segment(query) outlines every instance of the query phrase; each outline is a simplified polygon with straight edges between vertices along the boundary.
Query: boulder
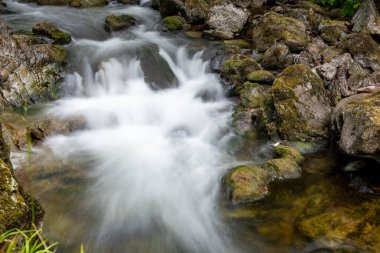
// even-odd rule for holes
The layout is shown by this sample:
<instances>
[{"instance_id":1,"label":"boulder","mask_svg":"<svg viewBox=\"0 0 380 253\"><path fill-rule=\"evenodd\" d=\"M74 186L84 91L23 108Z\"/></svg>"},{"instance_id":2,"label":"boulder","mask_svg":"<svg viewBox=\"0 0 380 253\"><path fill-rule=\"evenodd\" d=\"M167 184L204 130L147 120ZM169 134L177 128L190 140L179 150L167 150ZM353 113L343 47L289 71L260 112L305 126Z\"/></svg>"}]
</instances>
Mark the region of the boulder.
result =
<instances>
[{"instance_id":1,"label":"boulder","mask_svg":"<svg viewBox=\"0 0 380 253\"><path fill-rule=\"evenodd\" d=\"M293 159L296 163L300 165L303 162L304 158L300 151L297 149L293 147L288 146L281 144L274 147L273 152L275 156L276 157Z\"/></svg>"},{"instance_id":2,"label":"boulder","mask_svg":"<svg viewBox=\"0 0 380 253\"><path fill-rule=\"evenodd\" d=\"M331 111L329 100L327 98L327 94L322 81L310 68L304 65L297 64L287 67L274 81L272 90L275 110L277 119L276 124L281 138L288 140L297 141L324 140L328 139L329 127L329 119Z\"/></svg>"},{"instance_id":3,"label":"boulder","mask_svg":"<svg viewBox=\"0 0 380 253\"><path fill-rule=\"evenodd\" d=\"M68 33L64 32L56 27L56 26L50 23L46 22L42 22L42 23L35 24L32 29L33 33L32 34L45 36L51 39L52 39L54 44L67 44L71 42L71 37Z\"/></svg>"},{"instance_id":4,"label":"boulder","mask_svg":"<svg viewBox=\"0 0 380 253\"><path fill-rule=\"evenodd\" d=\"M165 17L167 16L180 15L184 17L188 22L195 24L203 23L208 15L209 10L209 6L207 2L203 0L159 0L158 4L161 15Z\"/></svg>"},{"instance_id":5,"label":"boulder","mask_svg":"<svg viewBox=\"0 0 380 253\"><path fill-rule=\"evenodd\" d=\"M380 20L378 11L376 6L373 0L365 0L361 5L359 9L356 13L352 20L352 22L353 26L352 31L357 32L365 32L365 31L375 35L380 35Z\"/></svg>"},{"instance_id":6,"label":"boulder","mask_svg":"<svg viewBox=\"0 0 380 253\"><path fill-rule=\"evenodd\" d=\"M304 49L300 54L294 56L294 62L298 64L302 64L311 67L319 66L322 63L323 59L323 54L322 54L328 47L324 41L322 39L318 38L313 38L307 45Z\"/></svg>"},{"instance_id":7,"label":"boulder","mask_svg":"<svg viewBox=\"0 0 380 253\"><path fill-rule=\"evenodd\" d=\"M272 84L275 78L275 77L271 72L264 70L257 70L249 73L246 78L249 82L264 84Z\"/></svg>"},{"instance_id":8,"label":"boulder","mask_svg":"<svg viewBox=\"0 0 380 253\"><path fill-rule=\"evenodd\" d=\"M256 23L251 25L252 31L252 39L258 51L262 52L267 50L273 45L280 42L288 46L291 51L300 51L307 45L308 39L306 32L306 28L303 22L297 19L292 18L273 12L267 12L262 19Z\"/></svg>"},{"instance_id":9,"label":"boulder","mask_svg":"<svg viewBox=\"0 0 380 253\"><path fill-rule=\"evenodd\" d=\"M47 101L58 97L59 85L62 76L63 66L65 63L67 53L65 49L59 45L41 44L34 44L32 40L26 36L22 35L0 35L0 55L3 55L0 59L0 75L1 93L0 103L3 107L10 106L21 107L26 104Z\"/></svg>"},{"instance_id":10,"label":"boulder","mask_svg":"<svg viewBox=\"0 0 380 253\"><path fill-rule=\"evenodd\" d=\"M261 65L265 68L268 69L274 70L278 69L282 69L289 65L293 64L293 58L290 54L289 48L286 45L279 43L272 46L266 50L262 57Z\"/></svg>"},{"instance_id":11,"label":"boulder","mask_svg":"<svg viewBox=\"0 0 380 253\"><path fill-rule=\"evenodd\" d=\"M98 7L105 6L109 3L105 0L31 0L31 2L35 2L39 5L50 5L57 6L66 5L77 8L81 8Z\"/></svg>"},{"instance_id":12,"label":"boulder","mask_svg":"<svg viewBox=\"0 0 380 253\"><path fill-rule=\"evenodd\" d=\"M108 31L119 31L127 29L132 26L136 24L136 20L135 18L131 16L126 14L122 14L118 15L110 14L105 19L105 29Z\"/></svg>"},{"instance_id":13,"label":"boulder","mask_svg":"<svg viewBox=\"0 0 380 253\"><path fill-rule=\"evenodd\" d=\"M348 27L349 23L345 21L333 20L326 19L319 23L318 29L320 33L320 37L326 42L331 45L335 45L341 38L348 34Z\"/></svg>"},{"instance_id":14,"label":"boulder","mask_svg":"<svg viewBox=\"0 0 380 253\"><path fill-rule=\"evenodd\" d=\"M232 4L225 4L221 5L218 5L211 7L208 16L207 20L207 24L210 28L212 30L218 31L224 34L225 39L229 39L234 37L234 35L242 30L244 25L247 20L249 16L249 12L245 9L239 8Z\"/></svg>"},{"instance_id":15,"label":"boulder","mask_svg":"<svg viewBox=\"0 0 380 253\"><path fill-rule=\"evenodd\" d=\"M175 31L184 29L186 26L186 21L183 17L179 16L168 16L163 19L163 24L166 29L170 31Z\"/></svg>"},{"instance_id":16,"label":"boulder","mask_svg":"<svg viewBox=\"0 0 380 253\"><path fill-rule=\"evenodd\" d=\"M263 168L274 173L275 177L279 179L289 179L296 178L300 177L301 173L301 169L295 160L291 158L276 158L278 159L273 159L269 160L264 163Z\"/></svg>"},{"instance_id":17,"label":"boulder","mask_svg":"<svg viewBox=\"0 0 380 253\"><path fill-rule=\"evenodd\" d=\"M345 153L351 155L371 155L380 154L380 92L373 94L359 94L343 99L337 104L332 117L333 121L332 125L334 130L338 137L339 148Z\"/></svg>"}]
</instances>

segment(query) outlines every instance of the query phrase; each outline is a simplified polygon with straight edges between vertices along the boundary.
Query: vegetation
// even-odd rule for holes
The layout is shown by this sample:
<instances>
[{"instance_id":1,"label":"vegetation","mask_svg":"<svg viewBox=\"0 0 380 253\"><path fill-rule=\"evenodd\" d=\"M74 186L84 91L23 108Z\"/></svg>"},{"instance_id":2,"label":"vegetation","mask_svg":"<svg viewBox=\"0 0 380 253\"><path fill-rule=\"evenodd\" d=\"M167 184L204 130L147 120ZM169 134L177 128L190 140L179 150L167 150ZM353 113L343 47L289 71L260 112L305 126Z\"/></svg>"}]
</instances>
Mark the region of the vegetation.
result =
<instances>
[{"instance_id":1,"label":"vegetation","mask_svg":"<svg viewBox=\"0 0 380 253\"><path fill-rule=\"evenodd\" d=\"M342 8L341 15L344 17L350 17L354 16L356 12L359 8L363 0L314 0L312 1L323 6L328 6L332 8Z\"/></svg>"}]
</instances>

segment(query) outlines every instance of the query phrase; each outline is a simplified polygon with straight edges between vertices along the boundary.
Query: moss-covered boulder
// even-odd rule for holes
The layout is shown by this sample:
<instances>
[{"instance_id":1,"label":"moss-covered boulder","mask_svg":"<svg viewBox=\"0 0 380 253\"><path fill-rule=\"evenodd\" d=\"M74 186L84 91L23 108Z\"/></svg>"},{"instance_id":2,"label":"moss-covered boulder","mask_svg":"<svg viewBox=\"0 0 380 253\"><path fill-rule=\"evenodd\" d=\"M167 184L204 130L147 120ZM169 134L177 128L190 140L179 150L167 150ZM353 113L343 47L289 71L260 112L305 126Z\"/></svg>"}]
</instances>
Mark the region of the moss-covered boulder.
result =
<instances>
[{"instance_id":1,"label":"moss-covered boulder","mask_svg":"<svg viewBox=\"0 0 380 253\"><path fill-rule=\"evenodd\" d=\"M329 125L331 108L322 80L307 66L298 64L287 67L274 81L272 90L273 94L274 105L276 113L276 124L280 135L283 139L297 141L318 140L327 139L329 135Z\"/></svg>"},{"instance_id":2,"label":"moss-covered boulder","mask_svg":"<svg viewBox=\"0 0 380 253\"><path fill-rule=\"evenodd\" d=\"M183 30L186 26L186 21L183 17L179 16L168 16L163 19L163 24L166 29L170 31L172 31Z\"/></svg>"},{"instance_id":3,"label":"moss-covered boulder","mask_svg":"<svg viewBox=\"0 0 380 253\"><path fill-rule=\"evenodd\" d=\"M251 82L263 84L272 84L275 78L275 77L270 71L262 70L255 70L257 71L253 71L247 75L246 79Z\"/></svg>"},{"instance_id":4,"label":"moss-covered boulder","mask_svg":"<svg viewBox=\"0 0 380 253\"><path fill-rule=\"evenodd\" d=\"M306 32L306 28L303 22L299 20L292 18L273 12L268 12L264 14L263 19L259 21L255 24L251 25L252 29L252 39L258 51L262 52L265 51L273 45L280 42L288 46L291 51L300 51L307 45L308 39Z\"/></svg>"},{"instance_id":5,"label":"moss-covered boulder","mask_svg":"<svg viewBox=\"0 0 380 253\"><path fill-rule=\"evenodd\" d=\"M293 159L297 164L301 164L303 162L304 158L300 151L297 149L296 148L280 144L280 145L275 146L273 150L274 154L276 157L287 158Z\"/></svg>"},{"instance_id":6,"label":"moss-covered boulder","mask_svg":"<svg viewBox=\"0 0 380 253\"><path fill-rule=\"evenodd\" d=\"M380 154L380 92L373 94L359 94L344 99L339 102L336 107L333 114L333 130L337 133L339 146L343 152L352 155L362 155L364 154L369 155Z\"/></svg>"},{"instance_id":7,"label":"moss-covered boulder","mask_svg":"<svg viewBox=\"0 0 380 253\"><path fill-rule=\"evenodd\" d=\"M345 21L324 19L322 22L320 22L318 29L320 33L321 38L326 42L331 45L335 45L340 39L348 33L348 27L349 23Z\"/></svg>"},{"instance_id":8,"label":"moss-covered boulder","mask_svg":"<svg viewBox=\"0 0 380 253\"><path fill-rule=\"evenodd\" d=\"M293 58L290 54L289 48L285 45L280 43L278 43L268 48L270 49L266 50L262 57L261 65L266 69L276 70L285 68L285 67L294 63Z\"/></svg>"},{"instance_id":9,"label":"moss-covered boulder","mask_svg":"<svg viewBox=\"0 0 380 253\"><path fill-rule=\"evenodd\" d=\"M241 204L250 202L261 199L268 194L268 184L271 178L270 174L265 170L259 167L255 166L240 166L230 170L225 176L223 180L223 183L225 190L233 204Z\"/></svg>"},{"instance_id":10,"label":"moss-covered boulder","mask_svg":"<svg viewBox=\"0 0 380 253\"><path fill-rule=\"evenodd\" d=\"M208 1L202 0L159 0L157 5L160 12L162 16L171 16L179 14L185 18L189 23L196 24L204 23L205 20L209 12L209 6Z\"/></svg>"},{"instance_id":11,"label":"moss-covered boulder","mask_svg":"<svg viewBox=\"0 0 380 253\"><path fill-rule=\"evenodd\" d=\"M295 160L291 158L279 158L275 159L271 159L265 162L263 166L263 168L267 170L272 172L275 178L282 179L298 178L301 174L301 169Z\"/></svg>"},{"instance_id":12,"label":"moss-covered boulder","mask_svg":"<svg viewBox=\"0 0 380 253\"><path fill-rule=\"evenodd\" d=\"M110 14L105 19L105 29L108 31L119 31L127 29L132 26L136 24L136 20L135 18L131 16L126 14L122 14L118 15Z\"/></svg>"},{"instance_id":13,"label":"moss-covered boulder","mask_svg":"<svg viewBox=\"0 0 380 253\"><path fill-rule=\"evenodd\" d=\"M2 131L2 126L0 123L0 234L12 228L30 228L32 220L37 224L42 218L44 212L36 200L33 200L35 204L32 204L32 198L26 194L18 183L14 176L14 172L9 159L9 149L3 138ZM34 213L34 218L31 217Z\"/></svg>"},{"instance_id":14,"label":"moss-covered boulder","mask_svg":"<svg viewBox=\"0 0 380 253\"><path fill-rule=\"evenodd\" d=\"M247 75L251 72L256 70L260 70L261 68L257 62L253 58L244 55L236 54L229 59L225 61L221 69L221 76L225 81L225 87L228 93L232 96L237 95L236 89L240 86Z\"/></svg>"},{"instance_id":15,"label":"moss-covered boulder","mask_svg":"<svg viewBox=\"0 0 380 253\"><path fill-rule=\"evenodd\" d=\"M337 45L337 47L350 53L355 61L359 63L363 68L368 68L374 71L380 69L380 49L379 45L369 34L365 33L360 33L356 34L352 34L348 36Z\"/></svg>"},{"instance_id":16,"label":"moss-covered boulder","mask_svg":"<svg viewBox=\"0 0 380 253\"><path fill-rule=\"evenodd\" d=\"M67 33L59 29L53 24L46 22L41 22L43 23L38 23L33 26L32 30L34 35L40 35L45 36L53 40L53 43L58 44L67 44L71 42L71 36Z\"/></svg>"}]
</instances>

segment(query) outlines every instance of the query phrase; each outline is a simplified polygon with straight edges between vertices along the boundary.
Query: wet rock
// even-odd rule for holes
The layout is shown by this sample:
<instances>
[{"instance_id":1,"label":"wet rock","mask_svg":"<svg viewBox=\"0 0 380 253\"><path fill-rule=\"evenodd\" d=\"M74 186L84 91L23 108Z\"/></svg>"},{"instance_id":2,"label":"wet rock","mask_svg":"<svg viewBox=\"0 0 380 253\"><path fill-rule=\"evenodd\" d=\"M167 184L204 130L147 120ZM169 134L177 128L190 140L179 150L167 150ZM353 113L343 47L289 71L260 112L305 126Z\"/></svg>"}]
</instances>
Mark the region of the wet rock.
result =
<instances>
[{"instance_id":1,"label":"wet rock","mask_svg":"<svg viewBox=\"0 0 380 253\"><path fill-rule=\"evenodd\" d=\"M262 57L262 61L261 63L264 68L269 69L275 70L278 69L282 69L289 65L293 64L293 58L290 54L289 48L286 45L282 44L276 44L272 46L267 50L266 50Z\"/></svg>"},{"instance_id":2,"label":"wet rock","mask_svg":"<svg viewBox=\"0 0 380 253\"><path fill-rule=\"evenodd\" d=\"M65 63L67 53L65 49L58 45L42 44L33 44L33 41L26 36L20 35L0 35L0 53L2 56L0 60L0 72L1 94L0 104L4 107L9 106L21 107L26 104L46 101L58 97L59 83L62 77L63 66Z\"/></svg>"},{"instance_id":3,"label":"wet rock","mask_svg":"<svg viewBox=\"0 0 380 253\"><path fill-rule=\"evenodd\" d=\"M9 160L9 151L8 146L5 142L2 135L2 128L0 124L0 149L1 153L0 158L0 233L2 233L13 228L29 228L33 218L37 225L41 220L44 213L38 202L25 193L15 178L13 169ZM31 217L34 213L34 218Z\"/></svg>"},{"instance_id":4,"label":"wet rock","mask_svg":"<svg viewBox=\"0 0 380 253\"><path fill-rule=\"evenodd\" d=\"M268 184L271 178L269 173L265 170L259 167L250 165L252 166L241 166L231 169L225 176L223 180L224 189L233 204L242 204L255 201L264 198L268 193Z\"/></svg>"},{"instance_id":5,"label":"wet rock","mask_svg":"<svg viewBox=\"0 0 380 253\"><path fill-rule=\"evenodd\" d=\"M163 19L163 24L166 29L170 31L175 31L184 29L186 26L186 21L183 17L179 16L168 16Z\"/></svg>"},{"instance_id":6,"label":"wet rock","mask_svg":"<svg viewBox=\"0 0 380 253\"><path fill-rule=\"evenodd\" d=\"M105 29L108 31L119 31L127 29L132 26L136 24L136 19L133 17L129 15L125 14L116 15L110 14L112 15L108 15L105 20Z\"/></svg>"},{"instance_id":7,"label":"wet rock","mask_svg":"<svg viewBox=\"0 0 380 253\"><path fill-rule=\"evenodd\" d=\"M273 159L269 160L264 163L263 168L274 173L275 177L275 178L282 179L289 179L296 178L300 177L301 173L301 169L294 159L288 158L276 158L278 159Z\"/></svg>"},{"instance_id":8,"label":"wet rock","mask_svg":"<svg viewBox=\"0 0 380 253\"><path fill-rule=\"evenodd\" d=\"M223 35L225 39L229 39L234 37L234 35L242 30L244 25L247 20L249 16L249 12L247 10L238 8L232 4L224 4L222 5L218 5L211 7L208 16L207 21L207 25L213 30L218 31Z\"/></svg>"},{"instance_id":9,"label":"wet rock","mask_svg":"<svg viewBox=\"0 0 380 253\"><path fill-rule=\"evenodd\" d=\"M352 31L357 32L362 32L366 31L372 34L379 35L380 35L380 23L379 14L377 9L373 0L365 0L361 5L359 9L353 18L352 21L353 26Z\"/></svg>"},{"instance_id":10,"label":"wet rock","mask_svg":"<svg viewBox=\"0 0 380 253\"><path fill-rule=\"evenodd\" d=\"M326 42L331 45L335 45L338 41L348 33L348 27L349 23L345 21L334 20L330 20L324 19L319 25L318 29L320 33L321 38Z\"/></svg>"},{"instance_id":11,"label":"wet rock","mask_svg":"<svg viewBox=\"0 0 380 253\"><path fill-rule=\"evenodd\" d=\"M186 1L180 0L159 0L159 10L162 16L167 16L180 15L184 17L188 22L196 24L203 23L208 15L209 10L209 6L207 2L203 0L190 0Z\"/></svg>"},{"instance_id":12,"label":"wet rock","mask_svg":"<svg viewBox=\"0 0 380 253\"><path fill-rule=\"evenodd\" d=\"M303 162L304 158L300 151L297 149L296 148L280 144L274 147L273 152L276 157L289 158L294 160L297 164L301 164Z\"/></svg>"},{"instance_id":13,"label":"wet rock","mask_svg":"<svg viewBox=\"0 0 380 253\"><path fill-rule=\"evenodd\" d=\"M45 36L51 39L52 39L54 44L67 44L71 42L71 37L68 33L64 32L56 27L56 26L50 23L46 22L42 22L42 23L35 24L32 29L33 33L32 34Z\"/></svg>"},{"instance_id":14,"label":"wet rock","mask_svg":"<svg viewBox=\"0 0 380 253\"><path fill-rule=\"evenodd\" d=\"M338 136L339 142L338 140L339 147L344 153L352 155L367 154L380 154L380 92L373 94L359 94L344 99L339 102L336 107L333 114L333 129Z\"/></svg>"},{"instance_id":15,"label":"wet rock","mask_svg":"<svg viewBox=\"0 0 380 253\"><path fill-rule=\"evenodd\" d=\"M322 81L310 68L304 65L291 65L284 70L274 81L272 90L277 120L276 121L279 134L283 139L296 141L317 140L328 139L330 111L331 113L330 103L327 98L327 94Z\"/></svg>"},{"instance_id":16,"label":"wet rock","mask_svg":"<svg viewBox=\"0 0 380 253\"><path fill-rule=\"evenodd\" d=\"M272 84L275 78L275 77L271 72L264 70L255 70L257 71L253 71L247 75L246 79L250 82L264 84Z\"/></svg>"},{"instance_id":17,"label":"wet rock","mask_svg":"<svg viewBox=\"0 0 380 253\"><path fill-rule=\"evenodd\" d=\"M299 20L292 18L273 12L268 12L264 14L263 19L252 25L252 39L257 49L262 52L265 51L273 45L280 42L288 46L291 51L299 51L303 49L307 45L308 39L306 32L306 28L304 24Z\"/></svg>"},{"instance_id":18,"label":"wet rock","mask_svg":"<svg viewBox=\"0 0 380 253\"><path fill-rule=\"evenodd\" d=\"M131 5L140 5L140 0L118 0L118 2L122 3L120 4Z\"/></svg>"},{"instance_id":19,"label":"wet rock","mask_svg":"<svg viewBox=\"0 0 380 253\"><path fill-rule=\"evenodd\" d=\"M223 78L226 90L229 95L234 96L236 95L236 90L242 83L246 76L253 71L261 69L257 62L252 59L251 57L243 55L233 55L231 59L225 61L222 67L221 72L221 78Z\"/></svg>"},{"instance_id":20,"label":"wet rock","mask_svg":"<svg viewBox=\"0 0 380 253\"><path fill-rule=\"evenodd\" d=\"M352 55L353 59L361 65L361 67L366 68L372 69L374 71L380 69L380 48L378 43L374 40L372 38L369 34L365 33L358 34L351 34L338 45L337 47L347 51Z\"/></svg>"},{"instance_id":21,"label":"wet rock","mask_svg":"<svg viewBox=\"0 0 380 253\"><path fill-rule=\"evenodd\" d=\"M81 8L98 7L105 6L109 3L105 0L31 0L31 2L35 2L40 5L50 5L57 6L66 5L77 8Z\"/></svg>"}]
</instances>

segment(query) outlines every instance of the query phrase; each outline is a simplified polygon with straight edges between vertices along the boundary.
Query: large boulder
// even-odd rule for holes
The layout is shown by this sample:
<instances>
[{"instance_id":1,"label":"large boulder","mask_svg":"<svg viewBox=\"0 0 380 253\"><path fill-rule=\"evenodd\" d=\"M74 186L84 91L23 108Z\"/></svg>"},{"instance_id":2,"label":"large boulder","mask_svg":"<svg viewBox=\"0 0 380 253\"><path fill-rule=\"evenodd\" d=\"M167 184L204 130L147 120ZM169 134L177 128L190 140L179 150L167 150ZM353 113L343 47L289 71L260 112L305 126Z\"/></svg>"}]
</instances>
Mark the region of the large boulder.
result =
<instances>
[{"instance_id":1,"label":"large boulder","mask_svg":"<svg viewBox=\"0 0 380 253\"><path fill-rule=\"evenodd\" d=\"M277 119L276 124L280 135L282 139L297 141L322 140L328 138L329 120L331 110L330 105L324 85L321 79L308 67L304 65L298 64L287 67L275 80L272 87L274 105Z\"/></svg>"},{"instance_id":2,"label":"large boulder","mask_svg":"<svg viewBox=\"0 0 380 253\"><path fill-rule=\"evenodd\" d=\"M376 6L373 0L365 0L361 5L359 9L355 15L352 20L353 28L351 29L355 32L361 32L366 31L372 34L379 35L380 35L380 20L378 11Z\"/></svg>"},{"instance_id":3,"label":"large boulder","mask_svg":"<svg viewBox=\"0 0 380 253\"><path fill-rule=\"evenodd\" d=\"M52 39L54 44L66 44L71 42L71 36L67 33L59 29L53 24L46 22L41 22L43 23L38 23L33 26L32 30L34 35L40 35L45 36L51 39Z\"/></svg>"},{"instance_id":4,"label":"large boulder","mask_svg":"<svg viewBox=\"0 0 380 253\"><path fill-rule=\"evenodd\" d=\"M3 138L1 123L0 126L0 234L4 233L4 232L13 228L18 228L22 229L31 227L31 222L34 221L36 225L42 218L44 212L36 200L32 200L32 197L25 193L17 181L14 176L14 172L9 159L9 149Z\"/></svg>"},{"instance_id":5,"label":"large boulder","mask_svg":"<svg viewBox=\"0 0 380 253\"><path fill-rule=\"evenodd\" d=\"M110 14L105 19L105 29L108 31L119 31L127 29L132 26L136 24L136 20L135 18L131 16L126 14L122 14L118 15Z\"/></svg>"},{"instance_id":6,"label":"large boulder","mask_svg":"<svg viewBox=\"0 0 380 253\"><path fill-rule=\"evenodd\" d=\"M308 39L306 32L306 27L302 21L273 12L267 12L262 19L251 25L252 32L252 39L258 51L262 52L267 50L273 45L280 42L288 46L291 51L300 51L307 45Z\"/></svg>"},{"instance_id":7,"label":"large boulder","mask_svg":"<svg viewBox=\"0 0 380 253\"><path fill-rule=\"evenodd\" d=\"M333 129L338 135L339 139L338 143L340 148L344 153L352 155L369 155L380 154L380 92L373 94L360 94L349 97L340 101L335 108L333 115Z\"/></svg>"},{"instance_id":8,"label":"large boulder","mask_svg":"<svg viewBox=\"0 0 380 253\"><path fill-rule=\"evenodd\" d=\"M243 27L249 16L249 12L245 9L241 9L230 3L229 4L217 5L212 7L209 12L207 20L207 23L211 30L214 30L221 33L223 39L230 39L234 37L236 33L240 32L243 28Z\"/></svg>"},{"instance_id":9,"label":"large boulder","mask_svg":"<svg viewBox=\"0 0 380 253\"><path fill-rule=\"evenodd\" d=\"M65 49L59 45L43 44L34 44L33 40L27 36L21 35L16 35L0 34L0 55L3 55L0 59L0 81L1 87L0 96L0 103L3 107L10 106L20 107L26 104L45 101L57 98L59 90L59 84L62 77L63 66L65 63L67 53Z\"/></svg>"}]
</instances>

